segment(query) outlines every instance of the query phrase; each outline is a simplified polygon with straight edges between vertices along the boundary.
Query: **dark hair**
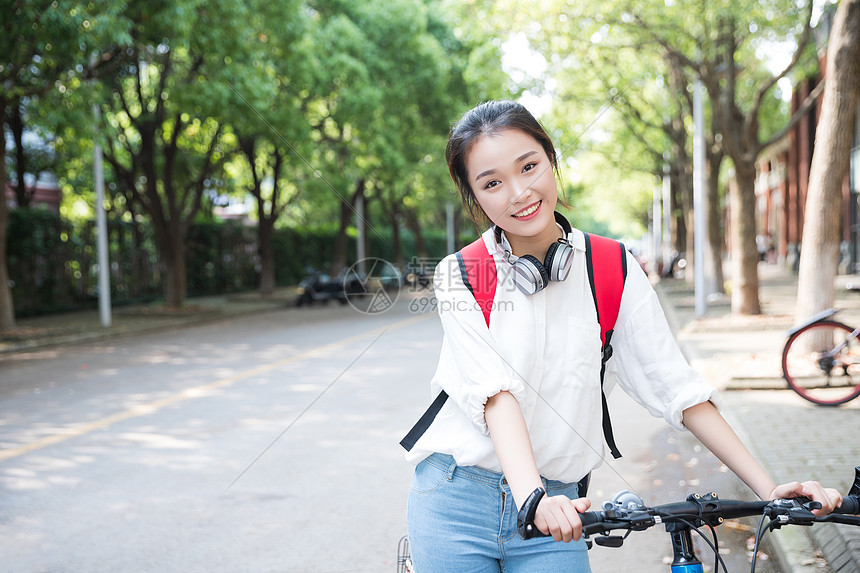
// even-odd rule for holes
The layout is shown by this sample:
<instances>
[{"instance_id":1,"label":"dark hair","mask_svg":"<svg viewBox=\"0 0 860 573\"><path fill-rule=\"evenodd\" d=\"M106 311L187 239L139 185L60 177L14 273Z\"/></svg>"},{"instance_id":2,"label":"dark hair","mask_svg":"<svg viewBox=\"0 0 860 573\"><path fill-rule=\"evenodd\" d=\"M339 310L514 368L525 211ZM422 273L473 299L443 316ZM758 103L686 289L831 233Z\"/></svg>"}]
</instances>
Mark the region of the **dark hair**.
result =
<instances>
[{"instance_id":1,"label":"dark hair","mask_svg":"<svg viewBox=\"0 0 860 573\"><path fill-rule=\"evenodd\" d=\"M554 144L540 122L521 104L508 100L496 100L483 103L464 114L456 124L451 128L446 149L446 159L450 174L460 193L463 204L471 220L481 229L490 221L478 204L469 182L466 166L466 156L474 142L482 136L494 134L507 129L516 129L534 138L544 150L558 178L560 174Z\"/></svg>"}]
</instances>

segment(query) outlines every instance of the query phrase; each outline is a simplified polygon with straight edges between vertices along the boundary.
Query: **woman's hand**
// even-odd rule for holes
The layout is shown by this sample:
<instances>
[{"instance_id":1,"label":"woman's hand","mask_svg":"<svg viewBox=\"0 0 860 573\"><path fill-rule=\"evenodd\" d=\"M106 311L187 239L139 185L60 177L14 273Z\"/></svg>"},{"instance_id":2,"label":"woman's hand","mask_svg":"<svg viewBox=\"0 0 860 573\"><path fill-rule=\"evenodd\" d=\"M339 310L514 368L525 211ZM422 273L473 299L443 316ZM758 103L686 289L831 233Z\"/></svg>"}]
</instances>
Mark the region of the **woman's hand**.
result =
<instances>
[{"instance_id":1,"label":"woman's hand","mask_svg":"<svg viewBox=\"0 0 860 573\"><path fill-rule=\"evenodd\" d=\"M813 510L813 514L820 516L826 515L842 504L842 496L836 489L830 488L824 488L818 481L807 481L805 482L792 482L776 486L771 492L767 499L771 500L776 499L785 499L797 497L806 497L818 502L822 505L821 509Z\"/></svg>"},{"instance_id":2,"label":"woman's hand","mask_svg":"<svg viewBox=\"0 0 860 573\"><path fill-rule=\"evenodd\" d=\"M582 534L582 525L578 514L587 511L591 505L587 498L580 498L572 500L563 495L551 496L546 495L539 501L534 521L536 527L545 534L551 535L555 541L571 542L579 540Z\"/></svg>"}]
</instances>

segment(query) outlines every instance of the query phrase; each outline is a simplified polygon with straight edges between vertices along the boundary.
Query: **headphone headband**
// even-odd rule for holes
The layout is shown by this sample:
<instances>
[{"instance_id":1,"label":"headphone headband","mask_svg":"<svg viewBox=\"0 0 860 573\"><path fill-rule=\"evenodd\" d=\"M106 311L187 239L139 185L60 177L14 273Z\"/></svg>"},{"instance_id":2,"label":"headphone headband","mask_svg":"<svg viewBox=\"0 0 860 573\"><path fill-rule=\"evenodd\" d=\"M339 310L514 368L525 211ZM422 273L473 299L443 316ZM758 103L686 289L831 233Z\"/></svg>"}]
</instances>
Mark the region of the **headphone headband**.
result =
<instances>
[{"instance_id":1,"label":"headphone headband","mask_svg":"<svg viewBox=\"0 0 860 573\"><path fill-rule=\"evenodd\" d=\"M572 233L572 227L565 217L554 211L555 222L562 228L565 236L550 245L543 263L533 256L527 254L520 257L514 256L511 251L501 246L503 230L497 224L494 228L494 235L497 250L501 251L505 261L514 267L514 281L519 290L527 295L534 294L543 289L552 281L563 281L569 272L574 250L567 237Z\"/></svg>"}]
</instances>

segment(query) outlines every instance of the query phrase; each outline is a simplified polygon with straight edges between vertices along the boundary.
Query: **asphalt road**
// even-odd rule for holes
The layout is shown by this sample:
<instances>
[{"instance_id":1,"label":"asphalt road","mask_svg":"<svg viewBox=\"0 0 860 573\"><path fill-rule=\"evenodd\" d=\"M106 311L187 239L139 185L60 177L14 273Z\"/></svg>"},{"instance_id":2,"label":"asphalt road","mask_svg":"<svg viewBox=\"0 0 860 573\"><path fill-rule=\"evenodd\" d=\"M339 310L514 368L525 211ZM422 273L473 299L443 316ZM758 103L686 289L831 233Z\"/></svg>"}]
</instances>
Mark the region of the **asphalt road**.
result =
<instances>
[{"instance_id":1,"label":"asphalt road","mask_svg":"<svg viewBox=\"0 0 860 573\"><path fill-rule=\"evenodd\" d=\"M405 506L411 471L397 443L431 399L427 383L435 367L442 335L436 314L414 314L404 300L386 313L364 316L348 306L291 309L190 328L22 354L0 361L0 569L11 572L131 571L136 572L396 572L397 543L405 531ZM590 496L596 505L620 489L636 489L649 504L674 501L693 491L750 495L689 437L674 431L616 392L610 400L617 438L625 458L596 470ZM591 553L594 571L665 572L670 551L668 535L658 528L631 536L622 549L595 548ZM749 532L721 528L727 557L742 565L730 571L747 568L743 544Z\"/></svg>"}]
</instances>

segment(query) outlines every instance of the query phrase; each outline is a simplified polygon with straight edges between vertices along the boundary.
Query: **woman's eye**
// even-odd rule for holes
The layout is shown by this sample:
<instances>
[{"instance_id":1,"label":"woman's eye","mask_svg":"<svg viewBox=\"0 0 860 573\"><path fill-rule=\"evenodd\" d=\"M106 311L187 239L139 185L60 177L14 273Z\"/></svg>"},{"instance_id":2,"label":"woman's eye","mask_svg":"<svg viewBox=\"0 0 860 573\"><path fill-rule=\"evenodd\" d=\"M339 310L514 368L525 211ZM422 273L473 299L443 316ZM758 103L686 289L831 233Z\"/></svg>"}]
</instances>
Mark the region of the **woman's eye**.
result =
<instances>
[{"instance_id":1,"label":"woman's eye","mask_svg":"<svg viewBox=\"0 0 860 573\"><path fill-rule=\"evenodd\" d=\"M487 182L483 189L490 189L495 187L500 183L496 180L492 180L488 182Z\"/></svg>"},{"instance_id":2,"label":"woman's eye","mask_svg":"<svg viewBox=\"0 0 860 573\"><path fill-rule=\"evenodd\" d=\"M523 172L527 172L532 170L538 165L534 162L526 164L523 168Z\"/></svg>"}]
</instances>

